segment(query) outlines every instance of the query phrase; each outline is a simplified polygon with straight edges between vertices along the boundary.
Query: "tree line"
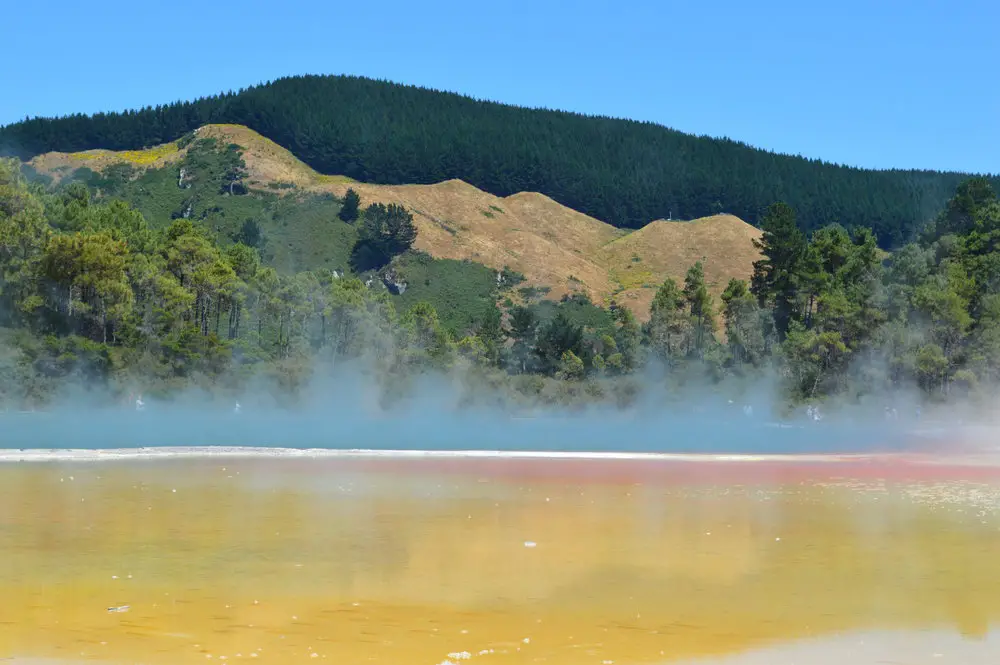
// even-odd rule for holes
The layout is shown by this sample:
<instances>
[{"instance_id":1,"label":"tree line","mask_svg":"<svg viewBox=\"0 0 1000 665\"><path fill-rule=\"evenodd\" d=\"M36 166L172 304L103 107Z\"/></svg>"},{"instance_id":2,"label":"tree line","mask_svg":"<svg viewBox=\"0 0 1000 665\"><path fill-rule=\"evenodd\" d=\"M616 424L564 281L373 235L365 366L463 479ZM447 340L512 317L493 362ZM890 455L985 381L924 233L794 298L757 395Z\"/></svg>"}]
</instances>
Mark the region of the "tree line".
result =
<instances>
[{"instance_id":1,"label":"tree line","mask_svg":"<svg viewBox=\"0 0 1000 665\"><path fill-rule=\"evenodd\" d=\"M1000 376L1000 202L988 179L975 178L962 182L941 213L923 229L917 240L886 256L878 248L871 229L829 225L807 235L796 224L795 211L785 203L771 204L762 222L763 236L757 243L763 255L749 281L732 280L720 299L724 342L715 337L716 325L710 300L701 288L700 266L692 268L682 289L668 279L655 298L647 336L652 350L671 364L696 360L712 372L745 376L769 367L776 370L788 395L794 402L836 397L856 399L916 386L926 398L938 401L988 396Z\"/></svg>"},{"instance_id":2,"label":"tree line","mask_svg":"<svg viewBox=\"0 0 1000 665\"><path fill-rule=\"evenodd\" d=\"M50 150L135 149L172 141L207 123L241 123L276 141L320 172L346 175L361 181L389 184L432 183L457 177L501 197L521 191L539 191L566 205L618 226L636 229L658 218L690 219L726 211L758 225L771 202L784 201L796 210L799 227L808 233L832 223L872 228L881 247L893 249L915 239L916 231L930 221L966 175L928 171L858 169L764 151L731 140L692 136L650 123L504 105L416 87L349 76L297 76L201 99L117 113L29 119L0 128L0 149L24 159Z\"/></svg>"},{"instance_id":3,"label":"tree line","mask_svg":"<svg viewBox=\"0 0 1000 665\"><path fill-rule=\"evenodd\" d=\"M454 335L442 325L434 308L424 301L398 312L394 297L378 282L322 269L285 275L262 263L257 250L241 242L220 244L199 221L181 217L154 231L139 211L121 200L97 199L79 182L49 190L27 181L17 160L0 161L0 333L5 351L0 360L0 401L41 404L65 385L136 387L165 394L195 385L216 391L236 390L262 375L292 396L315 372L354 360L365 361L396 390L410 377L429 371L473 370L507 381L534 400L545 386L560 385L580 399L599 397L608 386L622 386L646 365L665 368L672 381L696 375L717 383L775 373L791 403L835 397L855 400L914 385L929 400L947 400L987 393L1000 377L1000 202L989 181L980 177L965 181L916 241L889 255L879 249L871 229L828 225L809 234L802 233L791 205L772 203L762 220L761 258L749 280L732 280L717 303L708 292L701 263L691 266L682 284L668 278L658 289L645 324L613 302L603 311L579 296L552 305L548 315L538 305L515 305L499 278L495 301L474 316L475 325ZM346 216L359 225L358 242L382 270L412 243L412 219L398 206L373 206L360 210L349 205Z\"/></svg>"}]
</instances>

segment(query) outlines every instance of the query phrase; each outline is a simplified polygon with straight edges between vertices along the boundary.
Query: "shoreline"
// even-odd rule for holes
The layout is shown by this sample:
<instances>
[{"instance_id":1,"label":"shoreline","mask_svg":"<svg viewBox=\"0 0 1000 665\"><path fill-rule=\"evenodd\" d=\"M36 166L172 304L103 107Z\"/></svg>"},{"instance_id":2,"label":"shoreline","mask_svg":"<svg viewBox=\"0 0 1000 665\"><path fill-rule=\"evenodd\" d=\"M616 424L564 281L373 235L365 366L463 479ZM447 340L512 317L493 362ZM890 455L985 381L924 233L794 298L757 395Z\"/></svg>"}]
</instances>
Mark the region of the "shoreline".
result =
<instances>
[{"instance_id":1,"label":"shoreline","mask_svg":"<svg viewBox=\"0 0 1000 665\"><path fill-rule=\"evenodd\" d=\"M268 447L246 446L155 446L130 448L0 448L0 463L20 462L150 460L155 459L262 458L425 459L500 459L518 460L617 461L751 463L824 463L893 462L911 464L1000 467L1000 451L974 451L939 454L920 452L822 453L686 453L664 452L497 450L460 449L363 449Z\"/></svg>"},{"instance_id":2,"label":"shoreline","mask_svg":"<svg viewBox=\"0 0 1000 665\"><path fill-rule=\"evenodd\" d=\"M967 637L957 631L941 629L917 630L888 629L882 630L859 631L777 643L742 652L710 657L674 661L672 665L802 665L841 665L849 662L855 665L994 665L1000 650L1000 633L992 631L981 636Z\"/></svg>"},{"instance_id":3,"label":"shoreline","mask_svg":"<svg viewBox=\"0 0 1000 665\"><path fill-rule=\"evenodd\" d=\"M478 458L604 460L615 460L757 462L775 461L824 462L850 461L886 457L900 457L899 454L738 454L690 453L537 451L519 450L461 450L353 449L269 447L229 446L157 446L153 447L92 449L84 448L70 448L0 449L0 462L63 461L98 461L135 459L228 457L233 458L298 458Z\"/></svg>"},{"instance_id":4,"label":"shoreline","mask_svg":"<svg viewBox=\"0 0 1000 665\"><path fill-rule=\"evenodd\" d=\"M1000 483L1000 451L924 453L919 451L858 454L740 454L648 452L597 452L470 450L341 449L226 446L157 447L90 449L0 449L0 469L41 468L63 465L138 464L165 465L226 463L257 472L312 476L340 473L400 474L404 476L430 474L504 482L530 482L616 485L663 484L682 486L803 483L878 482L979 482L992 485Z\"/></svg>"},{"instance_id":5,"label":"shoreline","mask_svg":"<svg viewBox=\"0 0 1000 665\"><path fill-rule=\"evenodd\" d=\"M931 629L908 629L857 630L844 633L776 642L726 654L710 655L669 661L669 665L795 665L800 663L812 665L841 665L848 662L858 665L883 665L890 663L913 665L994 665L1000 645L1000 634L993 630L979 636L966 636L955 630L935 628ZM115 665L120 662L112 659L62 658L14 655L0 660L13 665L81 665L94 662L106 665Z\"/></svg>"}]
</instances>

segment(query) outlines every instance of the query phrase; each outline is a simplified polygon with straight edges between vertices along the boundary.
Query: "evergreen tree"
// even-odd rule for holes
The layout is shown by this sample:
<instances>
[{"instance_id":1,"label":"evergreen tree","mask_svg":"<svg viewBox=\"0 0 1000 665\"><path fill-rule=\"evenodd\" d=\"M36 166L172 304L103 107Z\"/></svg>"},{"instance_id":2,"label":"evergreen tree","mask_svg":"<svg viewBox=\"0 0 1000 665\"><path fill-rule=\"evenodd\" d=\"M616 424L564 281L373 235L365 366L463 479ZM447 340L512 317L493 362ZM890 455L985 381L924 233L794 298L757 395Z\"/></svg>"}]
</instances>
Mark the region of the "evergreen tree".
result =
<instances>
[{"instance_id":1,"label":"evergreen tree","mask_svg":"<svg viewBox=\"0 0 1000 665\"><path fill-rule=\"evenodd\" d=\"M341 209L339 213L339 218L343 221L350 223L357 220L359 213L360 197L354 189L349 188L344 197Z\"/></svg>"},{"instance_id":2,"label":"evergreen tree","mask_svg":"<svg viewBox=\"0 0 1000 665\"><path fill-rule=\"evenodd\" d=\"M609 352L607 359L615 358L615 364L621 372L632 372L640 365L641 351L641 329L635 317L629 309L622 307L616 307L613 312L616 326L614 338L603 340L602 346Z\"/></svg>"},{"instance_id":3,"label":"evergreen tree","mask_svg":"<svg viewBox=\"0 0 1000 665\"><path fill-rule=\"evenodd\" d=\"M242 244L259 251L262 250L266 243L262 228L256 220L251 218L244 221L238 232L233 235L234 242Z\"/></svg>"},{"instance_id":4,"label":"evergreen tree","mask_svg":"<svg viewBox=\"0 0 1000 665\"><path fill-rule=\"evenodd\" d=\"M996 193L989 180L983 177L977 177L966 180L959 184L954 195L947 203L944 210L938 217L932 230L939 236L947 234L965 235L973 231L978 224L980 212L991 203L996 201Z\"/></svg>"},{"instance_id":5,"label":"evergreen tree","mask_svg":"<svg viewBox=\"0 0 1000 665\"><path fill-rule=\"evenodd\" d=\"M356 270L361 271L374 268L379 268L389 263L393 257L402 253L409 249L416 238L416 228L413 222L412 215L401 206L394 204L385 205L380 203L375 203L366 208L362 225L359 230L357 244L352 255L352 260Z\"/></svg>"},{"instance_id":6,"label":"evergreen tree","mask_svg":"<svg viewBox=\"0 0 1000 665\"><path fill-rule=\"evenodd\" d=\"M511 310L510 323L510 335L513 339L530 343L533 343L538 322L534 311L527 307L521 306L516 306Z\"/></svg>"},{"instance_id":7,"label":"evergreen tree","mask_svg":"<svg viewBox=\"0 0 1000 665\"><path fill-rule=\"evenodd\" d=\"M692 321L694 351L702 356L710 341L714 340L715 323L712 299L705 284L703 267L700 261L694 264L688 271L685 278L684 297L689 307L689 311Z\"/></svg>"},{"instance_id":8,"label":"evergreen tree","mask_svg":"<svg viewBox=\"0 0 1000 665\"><path fill-rule=\"evenodd\" d=\"M447 333L441 325L436 311L433 306L426 302L418 302L405 313L400 322L408 334L407 341L409 358L422 362L425 357L432 366L439 368L445 368L450 365L455 348Z\"/></svg>"},{"instance_id":9,"label":"evergreen tree","mask_svg":"<svg viewBox=\"0 0 1000 665\"><path fill-rule=\"evenodd\" d=\"M243 185L243 180L249 175L242 155L240 146L233 144L229 144L224 154L224 171L222 177L223 189L231 195L235 195L237 186L239 187L239 193L245 193L246 189Z\"/></svg>"},{"instance_id":10,"label":"evergreen tree","mask_svg":"<svg viewBox=\"0 0 1000 665\"><path fill-rule=\"evenodd\" d=\"M502 347L506 337L502 325L502 313L495 303L490 303L486 311L476 336L483 344L486 360L492 364L498 364Z\"/></svg>"},{"instance_id":11,"label":"evergreen tree","mask_svg":"<svg viewBox=\"0 0 1000 665\"><path fill-rule=\"evenodd\" d=\"M514 342L511 351L511 369L517 372L527 372L533 365L533 356L531 350L535 342L538 324L538 319L535 313L530 307L516 306L510 310L509 321L510 330L507 334Z\"/></svg>"},{"instance_id":12,"label":"evergreen tree","mask_svg":"<svg viewBox=\"0 0 1000 665\"><path fill-rule=\"evenodd\" d=\"M561 309L540 331L535 351L541 361L543 370L552 373L556 371L565 353L570 352L577 357L582 356L583 330L582 326L572 323Z\"/></svg>"},{"instance_id":13,"label":"evergreen tree","mask_svg":"<svg viewBox=\"0 0 1000 665\"><path fill-rule=\"evenodd\" d=\"M685 303L684 295L673 279L667 278L658 290L651 305L649 321L647 325L647 336L651 349L661 359L671 364L688 353L691 341L690 322L684 311Z\"/></svg>"},{"instance_id":14,"label":"evergreen tree","mask_svg":"<svg viewBox=\"0 0 1000 665\"><path fill-rule=\"evenodd\" d=\"M585 367L583 361L571 350L565 350L562 354L560 359L556 377L563 380L576 381L582 380L585 375Z\"/></svg>"},{"instance_id":15,"label":"evergreen tree","mask_svg":"<svg viewBox=\"0 0 1000 665\"><path fill-rule=\"evenodd\" d=\"M768 350L766 325L763 324L762 315L769 314L760 309L756 300L750 292L745 281L732 278L722 296L726 338L729 347L731 362L739 368L746 364L757 366L762 363Z\"/></svg>"},{"instance_id":16,"label":"evergreen tree","mask_svg":"<svg viewBox=\"0 0 1000 665\"><path fill-rule=\"evenodd\" d=\"M40 306L42 301L37 292L39 287L39 268L43 253L53 232L46 222L42 203L30 191L16 160L0 159L0 321L21 322L25 316L29 316Z\"/></svg>"},{"instance_id":17,"label":"evergreen tree","mask_svg":"<svg viewBox=\"0 0 1000 665\"><path fill-rule=\"evenodd\" d=\"M754 245L765 257L755 263L751 284L751 292L757 297L761 307L773 307L775 324L779 336L783 338L787 331L790 323L798 313L798 292L801 279L800 270L806 257L807 245L805 237L796 225L794 211L785 203L775 203L769 207L761 226L763 233L760 240L754 240Z\"/></svg>"}]
</instances>

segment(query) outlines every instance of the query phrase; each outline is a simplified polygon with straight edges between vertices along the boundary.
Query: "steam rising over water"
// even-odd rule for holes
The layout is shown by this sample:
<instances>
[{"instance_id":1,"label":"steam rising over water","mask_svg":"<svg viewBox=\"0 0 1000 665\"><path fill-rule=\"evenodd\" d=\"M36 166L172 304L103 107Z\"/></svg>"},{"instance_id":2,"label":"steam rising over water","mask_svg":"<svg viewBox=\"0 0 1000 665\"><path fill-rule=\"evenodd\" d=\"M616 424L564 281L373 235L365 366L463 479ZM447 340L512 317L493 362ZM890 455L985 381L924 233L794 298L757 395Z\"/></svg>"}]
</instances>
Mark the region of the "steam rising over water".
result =
<instances>
[{"instance_id":1,"label":"steam rising over water","mask_svg":"<svg viewBox=\"0 0 1000 665\"><path fill-rule=\"evenodd\" d=\"M129 409L40 413L11 413L0 415L1 447L28 449L79 448L83 449L179 446L223 446L389 450L462 450L671 453L757 454L778 453L852 453L901 450L930 443L941 435L930 429L905 428L896 424L834 421L781 423L734 413L638 415L610 411L581 414L548 414L535 417L518 417L492 412L467 411L403 410L399 412L369 413L333 408L326 411L245 410L240 413L166 406L138 412Z\"/></svg>"}]
</instances>

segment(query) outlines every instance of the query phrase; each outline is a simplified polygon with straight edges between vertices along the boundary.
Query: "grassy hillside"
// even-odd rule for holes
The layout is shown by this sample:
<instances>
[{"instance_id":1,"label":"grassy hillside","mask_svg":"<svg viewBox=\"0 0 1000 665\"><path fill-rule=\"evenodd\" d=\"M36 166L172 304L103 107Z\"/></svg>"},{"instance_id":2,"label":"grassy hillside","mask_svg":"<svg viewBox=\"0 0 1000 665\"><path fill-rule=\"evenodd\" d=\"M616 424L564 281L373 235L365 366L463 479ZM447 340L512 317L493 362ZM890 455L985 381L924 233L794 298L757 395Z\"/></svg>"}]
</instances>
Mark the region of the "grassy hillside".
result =
<instances>
[{"instance_id":1,"label":"grassy hillside","mask_svg":"<svg viewBox=\"0 0 1000 665\"><path fill-rule=\"evenodd\" d=\"M222 183L225 169L225 146L231 142L218 133L207 132L204 143L192 142L180 149L176 143L141 152L118 154L105 151L80 155L46 155L30 164L37 172L78 179L98 188L104 194L128 201L139 209L154 228L167 226L175 217L187 216L204 222L222 242L233 241L248 223L260 229L260 241L248 243L257 246L266 262L285 273L322 268L343 270L356 237L354 227L339 220L340 201L328 193L263 187L239 194L231 194Z\"/></svg>"},{"instance_id":2,"label":"grassy hillside","mask_svg":"<svg viewBox=\"0 0 1000 665\"><path fill-rule=\"evenodd\" d=\"M423 252L408 252L397 259L392 266L396 272L407 284L406 290L395 298L399 309L407 309L419 302L424 301L434 304L442 325L454 335L461 337L473 330L482 319L487 308L494 305L496 290L495 272L478 263L448 259L434 259Z\"/></svg>"},{"instance_id":3,"label":"grassy hillside","mask_svg":"<svg viewBox=\"0 0 1000 665\"><path fill-rule=\"evenodd\" d=\"M626 304L635 311L648 311L657 287L668 276L682 284L687 268L699 260L703 263L708 291L718 298L732 277L748 279L753 271L753 262L761 258L752 243L762 235L760 230L731 215L719 215L687 222L658 220L639 230L603 246L600 253L620 291L615 294L616 301Z\"/></svg>"},{"instance_id":4,"label":"grassy hillside","mask_svg":"<svg viewBox=\"0 0 1000 665\"><path fill-rule=\"evenodd\" d=\"M710 289L717 296L731 277L748 278L758 254L751 241L760 231L733 216L717 216L691 222L657 222L631 234L564 206L539 193L520 193L501 199L456 179L432 185L374 185L317 173L285 149L243 126L209 125L180 141L142 151L124 152L47 153L33 158L28 165L38 174L56 179L76 177L135 204L156 227L186 212L208 224L222 240L232 239L249 219L258 224L263 236L262 252L265 260L286 273L317 268L344 269L357 232L337 217L341 199L350 187L360 194L363 206L375 202L401 204L413 213L418 232L415 249L441 261L429 265L412 259L402 271L414 273L412 290L400 297L408 303L422 293L428 296L451 327L468 325L468 314L458 314L444 285L453 278L476 287L462 287L478 303L495 283L495 272L507 267L525 276L525 288L542 289L549 300L580 293L599 305L614 299L630 307L643 320L656 287L668 276L681 279L692 262L703 260ZM231 195L222 184L228 145L238 145L246 166L245 195ZM461 264L467 273L460 277L454 266ZM441 271L435 278L428 277L427 272Z\"/></svg>"},{"instance_id":5,"label":"grassy hillside","mask_svg":"<svg viewBox=\"0 0 1000 665\"><path fill-rule=\"evenodd\" d=\"M488 103L453 94L354 77L305 76L286 78L235 93L130 112L29 120L0 128L0 147L24 159L53 150L76 151L98 148L130 150L167 143L207 123L244 124L291 150L297 157L319 171L380 184L433 183L459 179L500 198L524 191L540 192L566 206L619 227L636 228L660 218L698 218L726 212L756 223L766 206L781 199L796 208L800 225L807 231L832 223L873 227L883 247L899 245L938 211L964 176L926 171L875 171L851 168L756 149L733 141L688 135L653 124ZM293 162L274 162L276 170L297 170Z\"/></svg>"}]
</instances>

